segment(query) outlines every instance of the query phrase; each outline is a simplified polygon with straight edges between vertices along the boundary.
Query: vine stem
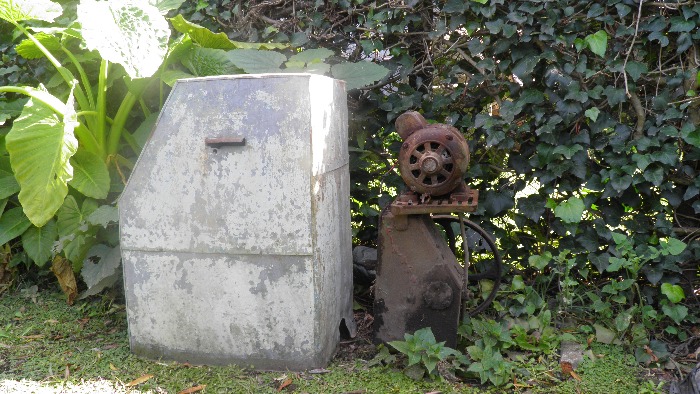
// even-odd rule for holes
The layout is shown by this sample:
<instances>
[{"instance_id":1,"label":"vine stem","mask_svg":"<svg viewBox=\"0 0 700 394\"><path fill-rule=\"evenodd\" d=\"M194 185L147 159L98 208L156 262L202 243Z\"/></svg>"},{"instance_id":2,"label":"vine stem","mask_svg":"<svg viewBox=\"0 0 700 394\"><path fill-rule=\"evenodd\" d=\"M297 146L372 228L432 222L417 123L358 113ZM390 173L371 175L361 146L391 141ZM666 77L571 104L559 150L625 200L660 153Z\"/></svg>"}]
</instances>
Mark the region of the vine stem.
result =
<instances>
[{"instance_id":1,"label":"vine stem","mask_svg":"<svg viewBox=\"0 0 700 394\"><path fill-rule=\"evenodd\" d=\"M635 24L635 31L631 43L624 60L622 70L626 96L631 102L636 115L637 115L637 123L635 128L634 139L642 138L645 119L645 112L640 100L636 93L631 93L629 89L626 68L629 58L636 42L638 35L639 24L641 19L642 8L644 0L639 0L638 12Z\"/></svg>"},{"instance_id":2,"label":"vine stem","mask_svg":"<svg viewBox=\"0 0 700 394\"><path fill-rule=\"evenodd\" d=\"M631 97L628 86L627 74L626 69L626 65L635 44L638 34L639 24L641 19L642 7L644 0L639 0L638 12L635 27L635 31L631 43L624 60L622 70L624 81L625 88L625 92L628 98Z\"/></svg>"}]
</instances>

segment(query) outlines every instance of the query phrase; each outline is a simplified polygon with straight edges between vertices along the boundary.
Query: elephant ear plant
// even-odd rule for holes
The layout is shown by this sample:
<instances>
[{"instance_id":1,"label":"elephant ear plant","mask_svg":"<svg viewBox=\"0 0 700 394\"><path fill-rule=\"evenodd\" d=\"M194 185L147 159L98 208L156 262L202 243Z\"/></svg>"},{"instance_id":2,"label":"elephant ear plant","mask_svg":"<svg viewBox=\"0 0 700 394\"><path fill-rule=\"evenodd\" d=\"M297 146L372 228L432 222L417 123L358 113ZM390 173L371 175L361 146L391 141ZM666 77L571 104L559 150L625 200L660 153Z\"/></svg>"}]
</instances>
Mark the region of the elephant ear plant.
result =
<instances>
[{"instance_id":1,"label":"elephant ear plant","mask_svg":"<svg viewBox=\"0 0 700 394\"><path fill-rule=\"evenodd\" d=\"M13 108L24 102L21 113L14 121L10 130L0 128L0 246L20 236L24 252L13 253L13 264L33 263L41 267L51 260L53 270L71 302L77 294L73 273L83 269L83 276L89 288L88 293L95 293L116 280L119 260L116 232L116 208L108 203L120 191L124 180L123 169L133 167L133 157L140 151L139 136L125 129L132 109L139 102L146 118L152 118L141 96L161 68L168 53L170 30L164 14L180 6L182 1L82 0L77 6L77 17L63 16L62 6L49 0L0 0L0 23L8 22L26 38L15 47L19 55L29 59L45 58L55 68L55 76L44 86L0 86L0 108ZM0 114L3 121L12 115ZM4 248L15 252L21 248ZM13 100L9 97L26 97Z\"/></svg>"}]
</instances>

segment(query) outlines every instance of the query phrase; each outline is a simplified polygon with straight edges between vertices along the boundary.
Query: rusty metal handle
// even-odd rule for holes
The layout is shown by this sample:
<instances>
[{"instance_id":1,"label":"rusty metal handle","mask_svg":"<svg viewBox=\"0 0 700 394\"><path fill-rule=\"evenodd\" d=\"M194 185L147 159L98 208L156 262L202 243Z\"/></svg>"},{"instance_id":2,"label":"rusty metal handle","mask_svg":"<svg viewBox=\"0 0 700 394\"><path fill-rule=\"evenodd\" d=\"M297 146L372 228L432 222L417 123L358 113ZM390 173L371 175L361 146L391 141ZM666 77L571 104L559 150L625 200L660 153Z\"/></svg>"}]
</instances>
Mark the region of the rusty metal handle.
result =
<instances>
[{"instance_id":1,"label":"rusty metal handle","mask_svg":"<svg viewBox=\"0 0 700 394\"><path fill-rule=\"evenodd\" d=\"M244 146L246 143L245 137L237 136L232 137L227 137L205 138L205 144L211 147L216 148L224 146Z\"/></svg>"}]
</instances>

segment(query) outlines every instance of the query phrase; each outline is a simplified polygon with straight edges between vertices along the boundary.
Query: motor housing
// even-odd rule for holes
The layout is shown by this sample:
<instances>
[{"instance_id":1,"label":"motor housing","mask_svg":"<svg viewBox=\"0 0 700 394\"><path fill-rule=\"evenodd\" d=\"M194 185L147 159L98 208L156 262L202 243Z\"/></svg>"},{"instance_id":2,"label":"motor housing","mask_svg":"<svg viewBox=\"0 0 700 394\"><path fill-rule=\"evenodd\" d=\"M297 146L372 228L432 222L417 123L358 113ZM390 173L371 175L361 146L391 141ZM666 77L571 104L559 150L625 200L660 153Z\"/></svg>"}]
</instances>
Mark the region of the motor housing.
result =
<instances>
[{"instance_id":1,"label":"motor housing","mask_svg":"<svg viewBox=\"0 0 700 394\"><path fill-rule=\"evenodd\" d=\"M467 142L461 133L454 127L444 124L429 124L422 115L414 111L410 111L400 115L396 122L397 131L404 141L400 150L398 160L400 173L408 188L412 191L422 195L433 196L442 196L451 192L461 186L467 170L470 156Z\"/></svg>"}]
</instances>

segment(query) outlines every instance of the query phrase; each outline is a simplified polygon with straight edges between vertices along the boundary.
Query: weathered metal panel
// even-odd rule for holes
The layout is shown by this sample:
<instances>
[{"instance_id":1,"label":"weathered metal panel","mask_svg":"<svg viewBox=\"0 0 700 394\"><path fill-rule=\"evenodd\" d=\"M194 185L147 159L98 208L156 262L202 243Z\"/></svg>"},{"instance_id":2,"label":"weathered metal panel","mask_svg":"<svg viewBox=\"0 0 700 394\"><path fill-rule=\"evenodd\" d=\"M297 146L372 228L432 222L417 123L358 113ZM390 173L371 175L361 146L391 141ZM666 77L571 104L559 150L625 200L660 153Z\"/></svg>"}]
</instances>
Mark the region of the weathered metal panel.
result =
<instances>
[{"instance_id":1,"label":"weathered metal panel","mask_svg":"<svg viewBox=\"0 0 700 394\"><path fill-rule=\"evenodd\" d=\"M347 108L343 83L323 76L279 74L273 75L202 78L177 82L120 200L121 235L131 347L135 353L150 357L211 364L239 363L265 369L301 369L323 366L329 361L338 342L340 321L344 319L352 331L352 275L347 136Z\"/></svg>"},{"instance_id":2,"label":"weathered metal panel","mask_svg":"<svg viewBox=\"0 0 700 394\"><path fill-rule=\"evenodd\" d=\"M312 358L318 351L314 337L314 299L312 258L307 256L230 255L128 251L122 252L129 285L126 293L130 340L131 347L137 354L155 359L163 358L199 364L215 364L238 363L272 369L286 368L291 365L301 369L316 367L324 361Z\"/></svg>"},{"instance_id":3,"label":"weathered metal panel","mask_svg":"<svg viewBox=\"0 0 700 394\"><path fill-rule=\"evenodd\" d=\"M318 332L335 334L322 336L323 347L330 353L338 341L341 318L351 334L355 335L355 326L352 314L352 291L346 291L352 288L352 254L347 253L352 247L349 189L349 162L347 138L347 111L338 111L338 108L346 108L346 92L341 86L328 79L311 80L311 91L319 93L311 95L311 106L320 114L312 119L312 147L313 159L312 196L313 227L316 234L316 268L315 283L316 293L319 300L316 319ZM333 116L334 112L341 116Z\"/></svg>"},{"instance_id":4,"label":"weathered metal panel","mask_svg":"<svg viewBox=\"0 0 700 394\"><path fill-rule=\"evenodd\" d=\"M232 253L311 254L311 210L308 187L311 174L311 157L310 130L311 112L308 78L287 78L282 84L280 78L239 78L199 79L179 81L167 101L151 138L145 148L120 202L122 247L140 250L158 250L211 253ZM206 138L241 136L247 138L244 146L206 146Z\"/></svg>"}]
</instances>

